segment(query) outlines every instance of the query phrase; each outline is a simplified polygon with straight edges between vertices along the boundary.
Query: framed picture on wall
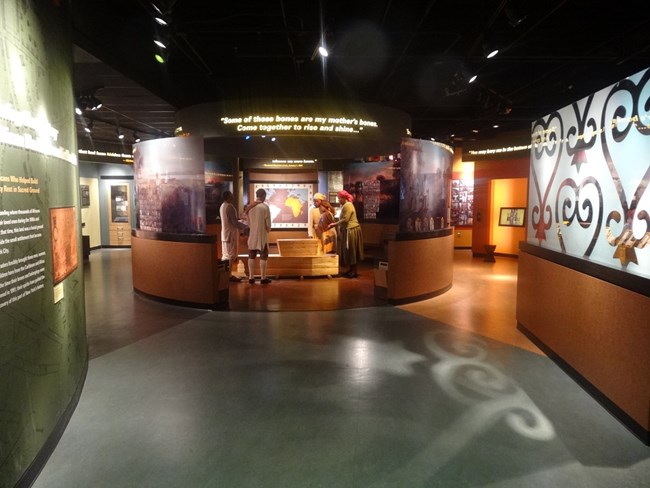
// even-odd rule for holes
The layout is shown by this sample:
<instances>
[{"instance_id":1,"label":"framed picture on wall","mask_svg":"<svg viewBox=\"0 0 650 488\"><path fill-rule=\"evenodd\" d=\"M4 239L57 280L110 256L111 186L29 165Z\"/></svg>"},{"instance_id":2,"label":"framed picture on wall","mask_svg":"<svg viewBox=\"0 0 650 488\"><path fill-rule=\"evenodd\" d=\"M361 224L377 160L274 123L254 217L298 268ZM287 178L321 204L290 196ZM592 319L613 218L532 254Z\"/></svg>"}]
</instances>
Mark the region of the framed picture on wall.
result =
<instances>
[{"instance_id":1,"label":"framed picture on wall","mask_svg":"<svg viewBox=\"0 0 650 488\"><path fill-rule=\"evenodd\" d=\"M90 205L90 196L89 185L80 185L81 206L84 207L89 207Z\"/></svg>"},{"instance_id":2,"label":"framed picture on wall","mask_svg":"<svg viewBox=\"0 0 650 488\"><path fill-rule=\"evenodd\" d=\"M524 227L525 223L525 219L526 209L522 207L501 207L500 210L499 222L499 226Z\"/></svg>"}]
</instances>

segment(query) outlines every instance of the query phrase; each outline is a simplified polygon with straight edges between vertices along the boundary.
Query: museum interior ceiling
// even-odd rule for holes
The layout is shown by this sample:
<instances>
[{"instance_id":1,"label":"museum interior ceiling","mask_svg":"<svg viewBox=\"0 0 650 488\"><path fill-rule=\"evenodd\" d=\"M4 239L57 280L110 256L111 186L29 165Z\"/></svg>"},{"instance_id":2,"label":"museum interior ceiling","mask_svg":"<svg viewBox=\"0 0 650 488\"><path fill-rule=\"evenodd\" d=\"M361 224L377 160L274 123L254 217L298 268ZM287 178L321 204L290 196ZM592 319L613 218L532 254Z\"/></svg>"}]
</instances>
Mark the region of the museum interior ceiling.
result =
<instances>
[{"instance_id":1,"label":"museum interior ceiling","mask_svg":"<svg viewBox=\"0 0 650 488\"><path fill-rule=\"evenodd\" d=\"M89 2L71 1L73 42L75 46L74 87L83 112L77 119L80 148L115 141L119 131L124 135L121 143L128 147L136 138L148 139L173 135L175 110L199 103L263 97L316 98L327 97L378 104L402 110L412 116L412 136L454 144L493 138L500 133L528 130L534 120L650 66L650 7L647 2L631 1L604 4L583 0L551 0L543 3L520 0L376 0L318 1L292 0L209 2L194 0L106 0ZM317 49L322 45L329 51L324 58ZM487 54L496 48L499 53L488 59ZM91 110L98 99L102 104L100 109ZM93 134L85 132L90 123Z\"/></svg>"}]
</instances>

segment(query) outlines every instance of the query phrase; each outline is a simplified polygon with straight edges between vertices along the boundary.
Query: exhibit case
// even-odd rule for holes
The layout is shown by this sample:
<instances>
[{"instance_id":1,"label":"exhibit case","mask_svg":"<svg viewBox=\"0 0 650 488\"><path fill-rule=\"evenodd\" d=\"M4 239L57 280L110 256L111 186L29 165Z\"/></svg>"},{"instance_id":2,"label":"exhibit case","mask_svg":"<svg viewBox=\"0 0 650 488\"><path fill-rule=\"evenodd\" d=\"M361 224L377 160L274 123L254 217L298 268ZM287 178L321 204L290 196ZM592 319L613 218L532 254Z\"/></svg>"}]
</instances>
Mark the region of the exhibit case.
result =
<instances>
[{"instance_id":1,"label":"exhibit case","mask_svg":"<svg viewBox=\"0 0 650 488\"><path fill-rule=\"evenodd\" d=\"M108 207L109 213L108 226L109 224L109 244L112 246L130 246L131 224L130 209L129 186L126 184L115 184L110 186Z\"/></svg>"}]
</instances>

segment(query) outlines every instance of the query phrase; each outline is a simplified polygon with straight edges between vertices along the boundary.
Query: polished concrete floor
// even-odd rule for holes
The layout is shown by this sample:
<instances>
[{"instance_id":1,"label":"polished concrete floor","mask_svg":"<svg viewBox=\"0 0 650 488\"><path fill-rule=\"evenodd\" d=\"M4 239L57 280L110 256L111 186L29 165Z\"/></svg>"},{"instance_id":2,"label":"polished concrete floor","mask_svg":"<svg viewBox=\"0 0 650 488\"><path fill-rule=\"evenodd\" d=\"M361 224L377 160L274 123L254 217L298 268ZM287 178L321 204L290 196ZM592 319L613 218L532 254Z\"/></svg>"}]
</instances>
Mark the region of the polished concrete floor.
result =
<instances>
[{"instance_id":1,"label":"polished concrete floor","mask_svg":"<svg viewBox=\"0 0 650 488\"><path fill-rule=\"evenodd\" d=\"M94 250L86 269L88 339L91 356L86 384L77 408L64 435L34 487L644 487L650 478L650 451L516 330L515 312L517 259L500 258L488 264L466 251L456 251L454 288L440 297L396 308L373 300L371 269L362 269L362 279L279 280L267 285L232 284L229 311L196 310L148 301L132 293L129 250ZM343 310L329 309L334 296L342 297Z\"/></svg>"}]
</instances>

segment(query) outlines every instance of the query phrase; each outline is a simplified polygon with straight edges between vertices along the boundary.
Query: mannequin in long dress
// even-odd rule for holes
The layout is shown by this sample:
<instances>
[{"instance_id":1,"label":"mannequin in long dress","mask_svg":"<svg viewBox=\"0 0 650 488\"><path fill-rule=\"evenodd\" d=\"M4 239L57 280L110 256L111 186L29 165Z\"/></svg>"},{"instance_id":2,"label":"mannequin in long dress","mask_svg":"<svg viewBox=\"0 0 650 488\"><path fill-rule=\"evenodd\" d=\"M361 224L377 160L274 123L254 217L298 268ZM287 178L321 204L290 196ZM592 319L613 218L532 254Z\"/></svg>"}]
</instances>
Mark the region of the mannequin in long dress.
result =
<instances>
[{"instance_id":1,"label":"mannequin in long dress","mask_svg":"<svg viewBox=\"0 0 650 488\"><path fill-rule=\"evenodd\" d=\"M334 209L330 203L326 200L321 200L319 207L321 214L316 234L321 239L321 244L322 254L336 253L337 247L337 231L335 227L330 228L329 224L335 222Z\"/></svg>"}]
</instances>

